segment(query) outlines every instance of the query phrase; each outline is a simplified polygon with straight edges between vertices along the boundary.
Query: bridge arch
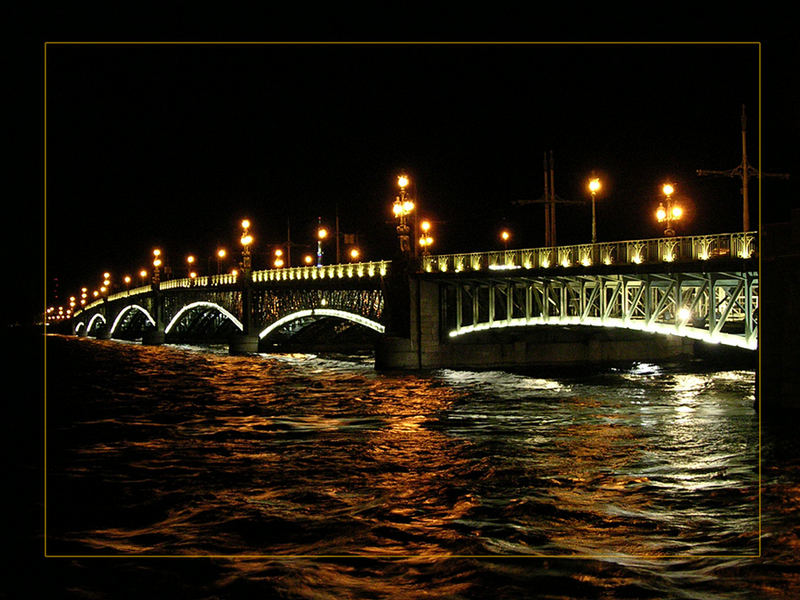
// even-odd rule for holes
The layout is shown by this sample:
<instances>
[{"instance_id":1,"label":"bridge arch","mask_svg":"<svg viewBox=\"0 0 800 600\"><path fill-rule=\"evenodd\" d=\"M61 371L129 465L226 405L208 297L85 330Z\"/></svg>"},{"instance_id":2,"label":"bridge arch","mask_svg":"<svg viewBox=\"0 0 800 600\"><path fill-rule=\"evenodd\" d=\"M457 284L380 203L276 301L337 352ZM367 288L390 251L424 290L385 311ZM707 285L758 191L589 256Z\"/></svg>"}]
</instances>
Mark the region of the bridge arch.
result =
<instances>
[{"instance_id":1,"label":"bridge arch","mask_svg":"<svg viewBox=\"0 0 800 600\"><path fill-rule=\"evenodd\" d=\"M244 327L240 320L227 310L218 304L212 302L202 301L195 301L181 308L170 321L165 328L164 332L169 333L172 328L178 323L185 313L200 307L203 307L215 310L222 314L234 324L240 331L244 331Z\"/></svg>"},{"instance_id":2,"label":"bridge arch","mask_svg":"<svg viewBox=\"0 0 800 600\"><path fill-rule=\"evenodd\" d=\"M648 323L638 320L628 320L620 318L572 317L552 318L533 317L529 319L521 318L468 325L449 331L448 335L451 339L474 333L508 328L554 326L575 326L600 327L631 330L660 335L684 337L709 343L735 347L751 350L757 350L757 335L746 337L741 335L722 332L710 332L709 330L684 324L678 324L659 322Z\"/></svg>"},{"instance_id":3,"label":"bridge arch","mask_svg":"<svg viewBox=\"0 0 800 600\"><path fill-rule=\"evenodd\" d=\"M145 318L149 321L151 325L156 326L156 322L149 312L141 306L136 304L132 304L125 307L119 312L111 327L110 332L113 335L125 314L131 311L137 310L144 314Z\"/></svg>"},{"instance_id":4,"label":"bridge arch","mask_svg":"<svg viewBox=\"0 0 800 600\"><path fill-rule=\"evenodd\" d=\"M322 316L333 317L353 322L383 334L385 331L385 327L376 321L351 312L336 309L316 308L302 310L286 315L282 317L265 328L259 333L259 338L263 339L277 329L286 324L296 320L309 317Z\"/></svg>"},{"instance_id":5,"label":"bridge arch","mask_svg":"<svg viewBox=\"0 0 800 600\"><path fill-rule=\"evenodd\" d=\"M86 334L90 334L95 323L99 320L104 324L108 323L106 319L101 313L95 313L90 319L86 325Z\"/></svg>"}]
</instances>

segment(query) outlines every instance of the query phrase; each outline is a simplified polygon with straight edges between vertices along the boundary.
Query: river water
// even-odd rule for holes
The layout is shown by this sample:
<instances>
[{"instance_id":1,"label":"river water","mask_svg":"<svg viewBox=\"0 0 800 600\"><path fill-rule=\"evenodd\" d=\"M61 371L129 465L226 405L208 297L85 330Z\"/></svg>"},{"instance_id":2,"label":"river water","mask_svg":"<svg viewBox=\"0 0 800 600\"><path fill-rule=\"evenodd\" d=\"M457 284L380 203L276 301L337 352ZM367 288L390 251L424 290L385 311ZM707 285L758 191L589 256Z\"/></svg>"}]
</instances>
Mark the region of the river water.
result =
<instances>
[{"instance_id":1,"label":"river water","mask_svg":"<svg viewBox=\"0 0 800 600\"><path fill-rule=\"evenodd\" d=\"M54 597L97 598L702 598L800 598L798 506L800 502L800 453L790 428L766 427L755 408L755 370L696 362L657 365L644 363L579 372L430 371L416 374L375 372L370 356L263 355L231 358L226 348L144 347L137 344L46 336L46 457L42 544L47 555L40 573Z\"/></svg>"}]
</instances>

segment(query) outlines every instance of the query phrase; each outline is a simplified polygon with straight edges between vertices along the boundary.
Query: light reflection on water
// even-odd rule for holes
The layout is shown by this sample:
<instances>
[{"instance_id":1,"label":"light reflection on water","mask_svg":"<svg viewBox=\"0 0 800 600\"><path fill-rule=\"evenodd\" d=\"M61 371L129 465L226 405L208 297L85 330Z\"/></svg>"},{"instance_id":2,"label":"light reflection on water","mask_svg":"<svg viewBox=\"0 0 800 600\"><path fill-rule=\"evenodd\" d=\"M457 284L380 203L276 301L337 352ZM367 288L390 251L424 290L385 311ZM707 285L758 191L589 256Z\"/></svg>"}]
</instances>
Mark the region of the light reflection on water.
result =
<instances>
[{"instance_id":1,"label":"light reflection on water","mask_svg":"<svg viewBox=\"0 0 800 600\"><path fill-rule=\"evenodd\" d=\"M719 567L702 564L707 573L695 570L699 555L739 556L727 568L743 569L758 551L758 436L751 371L688 372L649 364L569 377L443 370L417 374L376 373L368 357L335 358L296 354L230 358L223 349L157 348L73 340L55 340L53 352L65 369L54 368L60 384L49 395L53 460L49 476L50 492L60 505L49 512L50 551L55 554L176 554L406 557L422 579L437 563L424 556L595 556L614 573L570 573L570 560L553 558L543 573L554 587L598 593L670 594L684 588L678 572L698 587L697 598ZM225 577L265 580L290 577L296 597L313 597L311 579L334 590L358 584L368 592L363 566L310 562L301 577L299 564L238 561L227 564ZM453 595L492 587L493 578L522 577L509 563L478 566L464 558L459 569L432 577L426 592Z\"/></svg>"}]
</instances>

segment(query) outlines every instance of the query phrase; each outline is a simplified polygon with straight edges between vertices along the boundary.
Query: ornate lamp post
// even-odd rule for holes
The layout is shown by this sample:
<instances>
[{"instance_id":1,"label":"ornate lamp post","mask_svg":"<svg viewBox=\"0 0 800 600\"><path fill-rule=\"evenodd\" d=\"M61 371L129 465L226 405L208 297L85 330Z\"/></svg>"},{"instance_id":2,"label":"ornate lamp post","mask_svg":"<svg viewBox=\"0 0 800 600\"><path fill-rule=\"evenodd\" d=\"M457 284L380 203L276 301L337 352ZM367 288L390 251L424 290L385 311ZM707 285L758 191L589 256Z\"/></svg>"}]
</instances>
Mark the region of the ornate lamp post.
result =
<instances>
[{"instance_id":1,"label":"ornate lamp post","mask_svg":"<svg viewBox=\"0 0 800 600\"><path fill-rule=\"evenodd\" d=\"M402 174L398 176L397 182L400 189L400 193L395 200L392 208L394 215L398 220L397 232L400 246L400 250L402 254L409 254L411 250L409 235L410 231L407 221L408 215L413 211L415 206L413 200L409 197L408 188L410 181L407 175Z\"/></svg>"},{"instance_id":2,"label":"ornate lamp post","mask_svg":"<svg viewBox=\"0 0 800 600\"><path fill-rule=\"evenodd\" d=\"M674 186L669 183L665 183L662 188L665 198L664 202L659 204L656 214L657 219L659 223L666 222L666 228L663 235L670 237L675 235L675 231L672 226L673 222L679 220L682 216L683 210L679 205L673 204L672 195L674 192Z\"/></svg>"},{"instance_id":3,"label":"ornate lamp post","mask_svg":"<svg viewBox=\"0 0 800 600\"><path fill-rule=\"evenodd\" d=\"M422 230L422 234L419 239L419 243L422 248L422 254L426 257L429 253L429 249L433 242L433 238L430 234L431 224L429 220L423 220L420 225L420 229Z\"/></svg>"},{"instance_id":4,"label":"ornate lamp post","mask_svg":"<svg viewBox=\"0 0 800 600\"><path fill-rule=\"evenodd\" d=\"M160 280L160 268L162 264L161 255L160 249L154 249L153 252L154 259L152 265L153 263L153 276L152 280L154 284L159 284Z\"/></svg>"},{"instance_id":5,"label":"ornate lamp post","mask_svg":"<svg viewBox=\"0 0 800 600\"><path fill-rule=\"evenodd\" d=\"M242 269L247 273L249 273L251 266L250 246L253 241L253 236L249 233L250 221L245 219L241 222L242 234L240 238L240 242L242 245Z\"/></svg>"}]
</instances>

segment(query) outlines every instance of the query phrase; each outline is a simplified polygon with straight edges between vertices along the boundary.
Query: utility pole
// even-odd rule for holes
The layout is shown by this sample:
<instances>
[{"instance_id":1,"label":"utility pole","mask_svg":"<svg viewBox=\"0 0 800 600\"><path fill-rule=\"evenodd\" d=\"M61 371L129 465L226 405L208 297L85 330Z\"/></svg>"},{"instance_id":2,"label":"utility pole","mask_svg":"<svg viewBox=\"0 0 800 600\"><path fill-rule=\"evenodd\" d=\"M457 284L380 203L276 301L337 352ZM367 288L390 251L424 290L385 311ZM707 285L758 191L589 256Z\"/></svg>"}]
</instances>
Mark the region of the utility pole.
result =
<instances>
[{"instance_id":1,"label":"utility pole","mask_svg":"<svg viewBox=\"0 0 800 600\"><path fill-rule=\"evenodd\" d=\"M730 170L725 171L715 170L696 170L697 176L719 176L736 177L742 180L742 185L741 190L743 206L743 231L750 231L749 214L749 197L748 190L750 177L770 177L784 179L789 179L791 175L783 173L762 173L749 164L747 159L746 142L746 118L745 105L742 105L741 122L742 161L738 166Z\"/></svg>"},{"instance_id":2,"label":"utility pole","mask_svg":"<svg viewBox=\"0 0 800 600\"><path fill-rule=\"evenodd\" d=\"M559 197L555 194L554 175L554 166L553 151L551 150L549 156L549 161L547 152L544 153L543 170L544 168L544 193L543 197L531 200L529 199L512 201L514 205L544 204L545 240L545 247L549 247L556 246L557 242L556 233L556 204L586 204L586 201L566 200Z\"/></svg>"}]
</instances>

